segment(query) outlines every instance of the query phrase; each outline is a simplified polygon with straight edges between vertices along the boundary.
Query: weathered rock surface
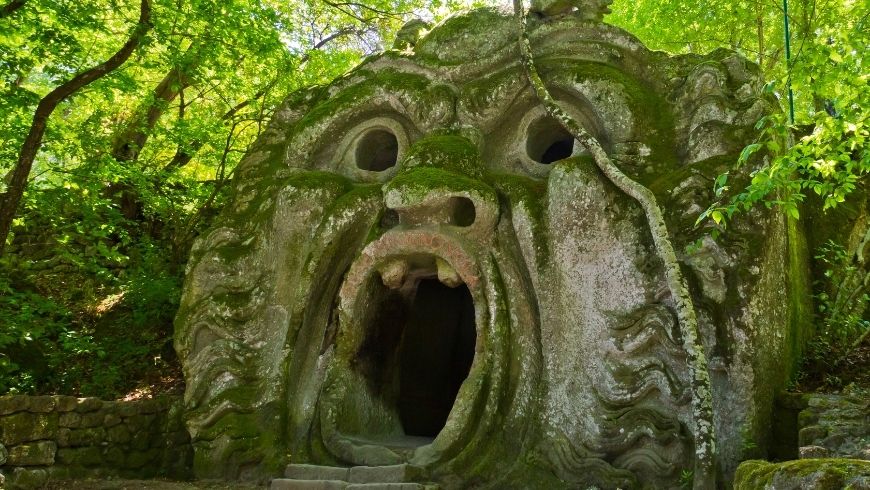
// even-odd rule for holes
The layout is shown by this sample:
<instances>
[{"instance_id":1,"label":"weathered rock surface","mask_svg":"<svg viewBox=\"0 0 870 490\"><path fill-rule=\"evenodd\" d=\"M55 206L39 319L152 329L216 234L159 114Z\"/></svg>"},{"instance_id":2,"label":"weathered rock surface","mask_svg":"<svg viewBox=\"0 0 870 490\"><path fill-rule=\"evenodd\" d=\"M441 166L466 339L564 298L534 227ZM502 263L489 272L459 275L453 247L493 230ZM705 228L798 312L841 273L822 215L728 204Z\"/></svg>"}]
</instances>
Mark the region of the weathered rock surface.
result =
<instances>
[{"instance_id":1,"label":"weathered rock surface","mask_svg":"<svg viewBox=\"0 0 870 490\"><path fill-rule=\"evenodd\" d=\"M674 487L694 461L694 419L684 343L649 227L638 204L613 186L555 121L549 119L526 83L518 57L516 23L507 13L484 9L451 17L425 34L412 25L397 49L373 57L328 86L291 95L237 169L230 201L211 230L201 236L192 251L174 338L186 377L186 419L195 451L195 474L201 478L252 478L278 476L287 463L339 466L414 465L443 487L609 488ZM606 2L546 2L538 6L547 17L535 21L529 36L543 79L565 109L599 140L622 171L653 191L659 202L690 283L711 378L720 479L727 483L748 449L767 451L774 393L788 378L809 317L806 248L797 223L759 209L734 222L726 239L714 242L694 229L695 216L712 201L712 182L754 137L753 123L771 107L755 65L728 51L673 57L649 51L628 33L598 21Z\"/></svg>"},{"instance_id":2,"label":"weathered rock surface","mask_svg":"<svg viewBox=\"0 0 870 490\"><path fill-rule=\"evenodd\" d=\"M734 481L734 490L839 490L843 489L860 490L870 489L870 462L861 460L839 459L807 459L777 463L755 460L742 463L737 470Z\"/></svg>"},{"instance_id":3,"label":"weathered rock surface","mask_svg":"<svg viewBox=\"0 0 870 490\"><path fill-rule=\"evenodd\" d=\"M368 466L342 467L322 466L303 464L289 464L285 470L283 478L273 479L270 484L271 490L382 490L438 490L438 485L431 483L416 483L427 478L422 468L407 464L380 466Z\"/></svg>"},{"instance_id":4,"label":"weathered rock surface","mask_svg":"<svg viewBox=\"0 0 870 490\"><path fill-rule=\"evenodd\" d=\"M870 392L855 389L843 394L814 394L805 396L807 407L799 413L799 441L801 458L849 458L870 460Z\"/></svg>"}]
</instances>

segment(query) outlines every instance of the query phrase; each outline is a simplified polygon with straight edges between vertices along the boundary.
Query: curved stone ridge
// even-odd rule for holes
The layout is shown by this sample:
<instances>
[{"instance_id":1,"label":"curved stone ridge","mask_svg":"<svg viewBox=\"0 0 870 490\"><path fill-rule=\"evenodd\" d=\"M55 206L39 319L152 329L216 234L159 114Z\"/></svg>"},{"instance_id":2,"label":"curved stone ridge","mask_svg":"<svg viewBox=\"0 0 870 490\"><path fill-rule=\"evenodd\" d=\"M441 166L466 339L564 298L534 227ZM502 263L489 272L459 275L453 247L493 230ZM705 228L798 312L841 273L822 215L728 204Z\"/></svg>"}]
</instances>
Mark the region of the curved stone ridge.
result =
<instances>
[{"instance_id":1,"label":"curved stone ridge","mask_svg":"<svg viewBox=\"0 0 870 490\"><path fill-rule=\"evenodd\" d=\"M228 207L193 247L175 337L187 381L187 420L196 453L195 470L200 478L252 478L278 475L287 463L333 466L414 465L443 487L481 486L598 487L675 486L690 468L695 453L686 355L662 269L640 207L603 178L586 153L550 121L524 79L511 13L483 9L452 16L420 37L424 25L410 26L396 49L372 57L330 85L290 95L239 167ZM594 135L620 170L656 193L678 250L700 238L694 218L710 201L713 178L728 168L752 137L754 120L769 109L756 67L731 52L672 57L649 51L632 35L598 20L606 2L541 2L540 9L553 14L533 22L529 35L539 71L562 108ZM679 257L688 275L706 352L710 357L720 479L727 481L744 455L747 438L764 451L774 389L789 375L797 317L790 298L800 298L806 285L793 280L802 242L781 217L758 211L735 225L726 241L703 240Z\"/></svg>"}]
</instances>

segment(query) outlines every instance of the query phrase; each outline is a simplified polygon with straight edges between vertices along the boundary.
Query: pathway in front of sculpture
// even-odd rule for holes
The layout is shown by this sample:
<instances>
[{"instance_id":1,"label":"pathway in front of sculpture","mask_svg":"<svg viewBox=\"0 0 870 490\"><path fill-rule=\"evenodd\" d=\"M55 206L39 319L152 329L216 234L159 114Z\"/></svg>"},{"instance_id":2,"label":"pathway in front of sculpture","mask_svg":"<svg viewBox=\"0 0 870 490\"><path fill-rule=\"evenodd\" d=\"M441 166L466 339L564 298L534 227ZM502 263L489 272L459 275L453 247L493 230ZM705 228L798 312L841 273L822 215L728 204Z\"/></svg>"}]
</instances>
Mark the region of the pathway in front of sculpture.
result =
<instances>
[{"instance_id":1,"label":"pathway in front of sculpture","mask_svg":"<svg viewBox=\"0 0 870 490\"><path fill-rule=\"evenodd\" d=\"M435 483L418 483L423 476L422 468L412 465L404 464L385 466L369 466L341 467L324 466L301 464L289 464L285 471L285 478L272 480L270 490L434 490L441 488Z\"/></svg>"}]
</instances>

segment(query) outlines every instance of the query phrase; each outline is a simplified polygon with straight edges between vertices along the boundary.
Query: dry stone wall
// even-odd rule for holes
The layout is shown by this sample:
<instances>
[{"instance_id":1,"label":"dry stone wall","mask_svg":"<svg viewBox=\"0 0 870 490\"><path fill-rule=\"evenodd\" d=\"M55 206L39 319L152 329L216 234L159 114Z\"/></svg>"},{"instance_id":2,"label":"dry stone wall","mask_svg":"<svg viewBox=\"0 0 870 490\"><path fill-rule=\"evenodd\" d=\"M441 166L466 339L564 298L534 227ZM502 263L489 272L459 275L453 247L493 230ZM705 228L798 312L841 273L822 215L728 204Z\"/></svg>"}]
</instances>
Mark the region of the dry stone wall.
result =
<instances>
[{"instance_id":1,"label":"dry stone wall","mask_svg":"<svg viewBox=\"0 0 870 490\"><path fill-rule=\"evenodd\" d=\"M189 436L183 425L181 413L181 399L177 397L130 401L105 401L94 398L79 398L67 396L19 396L0 397L0 482L0 488L35 488L45 485L48 481L88 477L104 477L149 478L159 476L184 478L188 476L192 455Z\"/></svg>"},{"instance_id":2,"label":"dry stone wall","mask_svg":"<svg viewBox=\"0 0 870 490\"><path fill-rule=\"evenodd\" d=\"M801 459L818 458L848 458L870 460L870 392L855 389L841 394L813 394L806 397L806 408L799 413L799 450Z\"/></svg>"}]
</instances>

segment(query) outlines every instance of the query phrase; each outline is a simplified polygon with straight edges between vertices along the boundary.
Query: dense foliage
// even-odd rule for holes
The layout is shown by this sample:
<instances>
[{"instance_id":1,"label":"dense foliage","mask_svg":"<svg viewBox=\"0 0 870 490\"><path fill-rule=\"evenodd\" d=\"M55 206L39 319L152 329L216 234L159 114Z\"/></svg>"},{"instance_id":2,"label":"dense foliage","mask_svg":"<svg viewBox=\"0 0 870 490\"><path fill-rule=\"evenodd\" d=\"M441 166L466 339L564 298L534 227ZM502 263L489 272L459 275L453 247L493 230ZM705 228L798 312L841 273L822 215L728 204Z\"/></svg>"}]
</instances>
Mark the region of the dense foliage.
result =
<instances>
[{"instance_id":1,"label":"dense foliage","mask_svg":"<svg viewBox=\"0 0 870 490\"><path fill-rule=\"evenodd\" d=\"M390 0L364 2L301 1L150 1L150 28L127 62L62 100L50 118L0 263L0 392L65 392L119 397L140 383L160 383L160 378L173 378L172 319L178 301L183 264L192 240L221 206L225 185L242 155L264 127L276 105L292 91L325 82L348 70L364 55L388 46L400 26L411 17L438 18L457 6L451 3ZM12 171L40 100L81 73L109 59L131 37L139 12L140 2L93 0L30 0L10 4L0 12L0 136L0 197L8 192Z\"/></svg>"},{"instance_id":2,"label":"dense foliage","mask_svg":"<svg viewBox=\"0 0 870 490\"><path fill-rule=\"evenodd\" d=\"M789 0L785 3L750 0L696 3L643 0L617 3L609 20L635 33L650 47L677 53L702 53L726 46L757 62L767 82L766 90L779 101L781 110L757 121L758 139L744 149L734 165L741 172L749 165L750 180L746 186L734 186L726 172L713 183L717 200L697 220L716 237L736 215L759 205L777 208L795 220L806 214L844 227L831 234L838 240L810 243L816 266L814 287L817 310L817 336L808 348L808 370L834 370L850 360L870 330L870 272L867 261L870 224L867 220L870 165L870 58L870 3L858 0ZM789 8L790 50L785 49L785 7Z\"/></svg>"},{"instance_id":3,"label":"dense foliage","mask_svg":"<svg viewBox=\"0 0 870 490\"><path fill-rule=\"evenodd\" d=\"M151 13L148 29L127 61L61 100L50 116L0 261L0 391L81 393L108 397L121 396L140 385L178 379L171 345L172 319L178 301L184 264L191 242L220 208L235 165L266 124L277 104L295 90L326 82L349 69L366 54L388 47L400 26L414 16L434 21L461 6L462 1L374 0L351 2L328 0L198 0L191 2L147 0ZM728 174L716 180L719 197L702 216L713 229L722 228L734 215L756 205L778 206L795 218L808 208L828 209L867 191L870 87L866 56L870 49L870 3L858 0L791 0L792 58L786 63L782 4L757 0L716 0L704 3L653 0L617 1L606 21L629 29L651 48L677 53L703 53L722 47L734 49L757 62L783 110L758 122L759 140L745 149L737 165L753 165L750 186L731 189ZM9 193L12 174L40 100L82 73L110 59L134 34L141 2L126 0L13 0L0 9L0 198ZM824 358L824 345L847 344L867 332L865 265L856 264L855 239L812 251L823 265L817 297L823 334L816 349ZM795 96L795 122L788 121L788 87ZM853 301L844 307L837 298Z\"/></svg>"}]
</instances>

